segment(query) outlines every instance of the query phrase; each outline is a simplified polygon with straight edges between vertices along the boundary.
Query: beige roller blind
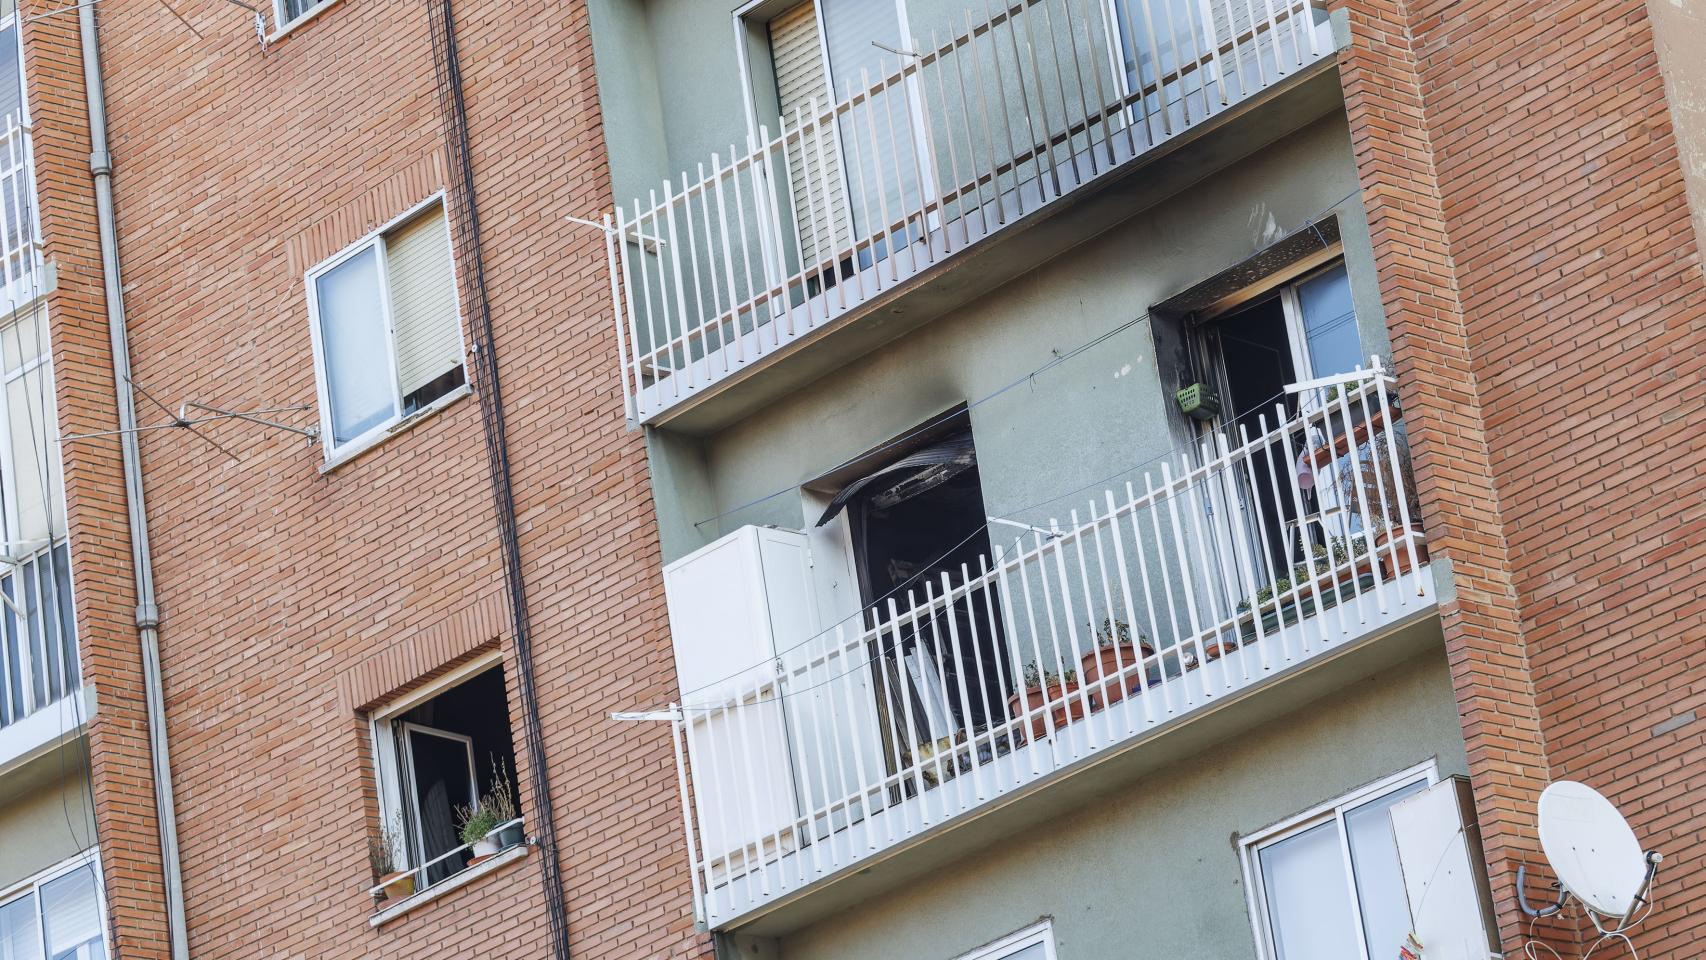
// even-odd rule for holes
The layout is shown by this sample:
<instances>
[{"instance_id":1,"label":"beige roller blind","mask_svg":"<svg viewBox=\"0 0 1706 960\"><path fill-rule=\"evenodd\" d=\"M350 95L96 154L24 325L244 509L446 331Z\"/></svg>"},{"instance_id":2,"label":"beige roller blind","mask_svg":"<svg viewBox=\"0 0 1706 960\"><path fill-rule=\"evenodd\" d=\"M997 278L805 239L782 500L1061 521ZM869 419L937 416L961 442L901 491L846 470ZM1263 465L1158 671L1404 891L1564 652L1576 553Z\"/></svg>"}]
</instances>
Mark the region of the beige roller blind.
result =
<instances>
[{"instance_id":1,"label":"beige roller blind","mask_svg":"<svg viewBox=\"0 0 1706 960\"><path fill-rule=\"evenodd\" d=\"M446 222L442 205L436 205L386 236L386 257L400 389L405 397L463 363L463 353Z\"/></svg>"},{"instance_id":2,"label":"beige roller blind","mask_svg":"<svg viewBox=\"0 0 1706 960\"><path fill-rule=\"evenodd\" d=\"M849 246L844 185L832 130L808 123L806 140L793 139L787 149L793 204L808 264L820 263ZM796 107L803 117L809 116L814 96L820 112L833 103L820 45L816 11L813 0L806 0L771 19L769 27L780 114L788 130L793 131ZM817 138L821 134L823 160L820 165Z\"/></svg>"}]
</instances>

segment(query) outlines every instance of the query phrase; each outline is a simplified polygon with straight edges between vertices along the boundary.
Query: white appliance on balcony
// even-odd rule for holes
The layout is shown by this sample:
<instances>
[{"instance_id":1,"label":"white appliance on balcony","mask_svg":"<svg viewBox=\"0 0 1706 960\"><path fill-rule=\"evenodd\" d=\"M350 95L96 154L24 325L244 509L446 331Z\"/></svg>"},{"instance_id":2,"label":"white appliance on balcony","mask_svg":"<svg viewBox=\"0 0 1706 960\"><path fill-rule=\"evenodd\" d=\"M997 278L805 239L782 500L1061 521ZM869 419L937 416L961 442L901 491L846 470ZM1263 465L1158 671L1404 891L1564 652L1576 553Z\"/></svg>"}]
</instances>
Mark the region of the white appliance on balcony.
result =
<instances>
[{"instance_id":1,"label":"white appliance on balcony","mask_svg":"<svg viewBox=\"0 0 1706 960\"><path fill-rule=\"evenodd\" d=\"M804 731L875 729L875 703L863 670L861 633L852 622L839 631L819 610L828 603L814 577L810 537L803 532L749 524L664 567L664 579L690 764L693 768L698 832L716 874L739 869L748 857L766 858L799 848L802 810L817 810L858 782L858 772L882 763L876 756L854 756L855 745L872 743L871 737L849 737L846 751L820 743L803 743ZM861 812L853 804L816 823L817 837ZM804 756L832 750L841 762L805 775Z\"/></svg>"}]
</instances>

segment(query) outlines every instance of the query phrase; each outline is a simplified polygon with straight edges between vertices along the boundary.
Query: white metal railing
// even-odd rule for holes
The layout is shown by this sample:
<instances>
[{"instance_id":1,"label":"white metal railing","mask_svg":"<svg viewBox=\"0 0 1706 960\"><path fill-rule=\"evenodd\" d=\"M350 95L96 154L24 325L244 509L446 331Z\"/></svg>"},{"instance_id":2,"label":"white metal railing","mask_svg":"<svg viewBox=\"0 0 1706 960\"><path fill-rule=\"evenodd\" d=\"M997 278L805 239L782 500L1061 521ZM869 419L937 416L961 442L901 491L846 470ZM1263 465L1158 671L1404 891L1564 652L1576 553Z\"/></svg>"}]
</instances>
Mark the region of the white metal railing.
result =
<instances>
[{"instance_id":1,"label":"white metal railing","mask_svg":"<svg viewBox=\"0 0 1706 960\"><path fill-rule=\"evenodd\" d=\"M402 900L446 882L470 868L465 858L472 850L474 843L465 843L409 869L389 875L368 889L368 894L377 903L388 906L387 899L400 880L406 878L412 881L412 886L407 894L395 898ZM513 827L523 826L523 819L518 817L501 824L489 831L488 835ZM433 868L442 864L446 866L446 873L436 878L431 877ZM520 846L524 846L528 841L524 836L520 842L501 848L497 853Z\"/></svg>"},{"instance_id":2,"label":"white metal railing","mask_svg":"<svg viewBox=\"0 0 1706 960\"><path fill-rule=\"evenodd\" d=\"M81 683L72 602L68 547L63 541L50 550L44 550L14 564L1 566L0 585L0 728L14 723L76 691Z\"/></svg>"},{"instance_id":3,"label":"white metal railing","mask_svg":"<svg viewBox=\"0 0 1706 960\"><path fill-rule=\"evenodd\" d=\"M899 54L883 76L861 75L857 91L834 105L813 102L749 136L744 150L731 146L605 219L625 399L630 416L643 421L734 374L950 256L1321 59L1333 49L1323 9L1312 0L1017 0L975 22L968 12L963 34Z\"/></svg>"},{"instance_id":4,"label":"white metal railing","mask_svg":"<svg viewBox=\"0 0 1706 960\"><path fill-rule=\"evenodd\" d=\"M684 705L671 707L699 916L716 926L1102 750L1106 750L1425 608L1432 590L1417 572L1427 555L1416 520L1401 417L1377 368L1301 386L1273 414L1206 435L1201 446L1142 480L1091 498L1086 506L957 572L883 600L830 630L780 650L774 663L742 670L725 683L683 692Z\"/></svg>"},{"instance_id":5,"label":"white metal railing","mask_svg":"<svg viewBox=\"0 0 1706 960\"><path fill-rule=\"evenodd\" d=\"M0 306L9 309L22 306L39 294L38 271L43 264L36 210L31 136L27 127L20 125L15 115L6 115L0 122Z\"/></svg>"}]
</instances>

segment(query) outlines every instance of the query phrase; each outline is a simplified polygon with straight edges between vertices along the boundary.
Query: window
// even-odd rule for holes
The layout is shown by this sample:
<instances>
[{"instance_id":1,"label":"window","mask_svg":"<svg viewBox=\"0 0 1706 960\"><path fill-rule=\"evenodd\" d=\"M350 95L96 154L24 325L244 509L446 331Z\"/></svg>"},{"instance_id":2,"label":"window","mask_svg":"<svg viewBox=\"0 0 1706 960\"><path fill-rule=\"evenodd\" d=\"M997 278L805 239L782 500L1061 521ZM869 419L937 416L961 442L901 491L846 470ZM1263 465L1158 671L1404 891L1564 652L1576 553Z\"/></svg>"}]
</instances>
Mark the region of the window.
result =
<instances>
[{"instance_id":1,"label":"window","mask_svg":"<svg viewBox=\"0 0 1706 960\"><path fill-rule=\"evenodd\" d=\"M307 279L313 335L319 379L323 438L330 459L372 444L406 418L429 409L465 385L464 352L447 226L442 201L436 198L395 225L361 241L309 273Z\"/></svg>"},{"instance_id":2,"label":"window","mask_svg":"<svg viewBox=\"0 0 1706 960\"><path fill-rule=\"evenodd\" d=\"M8 892L0 892L0 960L103 960L107 955L103 929L98 859L90 852L58 866Z\"/></svg>"},{"instance_id":3,"label":"window","mask_svg":"<svg viewBox=\"0 0 1706 960\"><path fill-rule=\"evenodd\" d=\"M1388 810L1397 802L1420 792L1438 779L1431 762L1392 777L1244 841L1245 871L1259 948L1265 960L1381 960L1394 955L1410 930L1411 919Z\"/></svg>"},{"instance_id":4,"label":"window","mask_svg":"<svg viewBox=\"0 0 1706 960\"><path fill-rule=\"evenodd\" d=\"M332 0L276 0L275 16L279 29L291 24Z\"/></svg>"},{"instance_id":5,"label":"window","mask_svg":"<svg viewBox=\"0 0 1706 960\"><path fill-rule=\"evenodd\" d=\"M459 833L467 811L501 791L516 798L515 760L503 671L492 659L486 659L421 693L392 705L372 718L382 820L393 842L394 869L414 871L417 888L430 887L464 870L472 857Z\"/></svg>"},{"instance_id":6,"label":"window","mask_svg":"<svg viewBox=\"0 0 1706 960\"><path fill-rule=\"evenodd\" d=\"M0 476L0 702L0 728L74 691L80 685L65 518L62 468L47 326L39 311L21 312L17 321L0 328Z\"/></svg>"},{"instance_id":7,"label":"window","mask_svg":"<svg viewBox=\"0 0 1706 960\"><path fill-rule=\"evenodd\" d=\"M1052 935L1052 925L1048 920L1040 923L964 955L956 960L1055 960L1054 942Z\"/></svg>"},{"instance_id":8,"label":"window","mask_svg":"<svg viewBox=\"0 0 1706 960\"><path fill-rule=\"evenodd\" d=\"M35 197L29 169L31 157L30 140L26 128L29 114L25 95L22 50L15 16L0 17L0 309L21 309L40 294L39 279L32 271L40 265L39 234L35 219Z\"/></svg>"}]
</instances>

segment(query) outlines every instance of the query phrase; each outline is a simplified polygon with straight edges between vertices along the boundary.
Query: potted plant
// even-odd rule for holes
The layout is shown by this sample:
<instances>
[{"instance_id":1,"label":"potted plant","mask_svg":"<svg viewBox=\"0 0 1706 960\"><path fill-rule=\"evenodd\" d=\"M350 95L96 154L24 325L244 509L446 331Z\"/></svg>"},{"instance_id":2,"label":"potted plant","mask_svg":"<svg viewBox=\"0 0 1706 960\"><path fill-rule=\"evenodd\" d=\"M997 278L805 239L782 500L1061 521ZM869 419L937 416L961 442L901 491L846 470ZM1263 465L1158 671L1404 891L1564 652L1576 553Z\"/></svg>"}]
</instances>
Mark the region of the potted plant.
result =
<instances>
[{"instance_id":1,"label":"potted plant","mask_svg":"<svg viewBox=\"0 0 1706 960\"><path fill-rule=\"evenodd\" d=\"M485 797L485 802L497 816L499 825L495 831L498 848L503 850L525 842L524 826L519 820L518 808L513 795L512 781L504 761L494 756L492 761L496 782L491 792Z\"/></svg>"},{"instance_id":2,"label":"potted plant","mask_svg":"<svg viewBox=\"0 0 1706 960\"><path fill-rule=\"evenodd\" d=\"M387 823L382 823L377 834L369 839L369 851L370 867L378 889L373 895L377 902L383 903L393 899L406 898L414 893L416 884L414 871L404 868L397 852L401 845L397 831Z\"/></svg>"},{"instance_id":3,"label":"potted plant","mask_svg":"<svg viewBox=\"0 0 1706 960\"><path fill-rule=\"evenodd\" d=\"M1036 662L1026 664L1023 670L1025 689L1010 696L1008 703L1008 716L1017 717L1024 711L1037 713L1031 724L1030 739L1042 739L1048 735L1048 717L1040 712L1043 707L1052 705L1051 715L1056 728L1064 727L1067 723L1082 718L1084 714L1083 699L1074 695L1078 689L1076 671L1068 669L1063 677L1047 670L1040 670Z\"/></svg>"},{"instance_id":4,"label":"potted plant","mask_svg":"<svg viewBox=\"0 0 1706 960\"><path fill-rule=\"evenodd\" d=\"M475 803L457 808L457 818L460 825L460 835L464 844L472 846L471 853L476 860L491 856L500 850L495 830L503 822L495 811L485 802L486 797L480 797Z\"/></svg>"},{"instance_id":5,"label":"potted plant","mask_svg":"<svg viewBox=\"0 0 1706 960\"><path fill-rule=\"evenodd\" d=\"M1107 617L1099 628L1093 628L1095 646L1081 657L1078 675L1089 690L1091 710L1099 710L1123 700L1126 694L1125 678L1141 659L1153 656L1155 651L1145 636L1138 634L1134 645L1132 628L1123 621Z\"/></svg>"}]
</instances>

